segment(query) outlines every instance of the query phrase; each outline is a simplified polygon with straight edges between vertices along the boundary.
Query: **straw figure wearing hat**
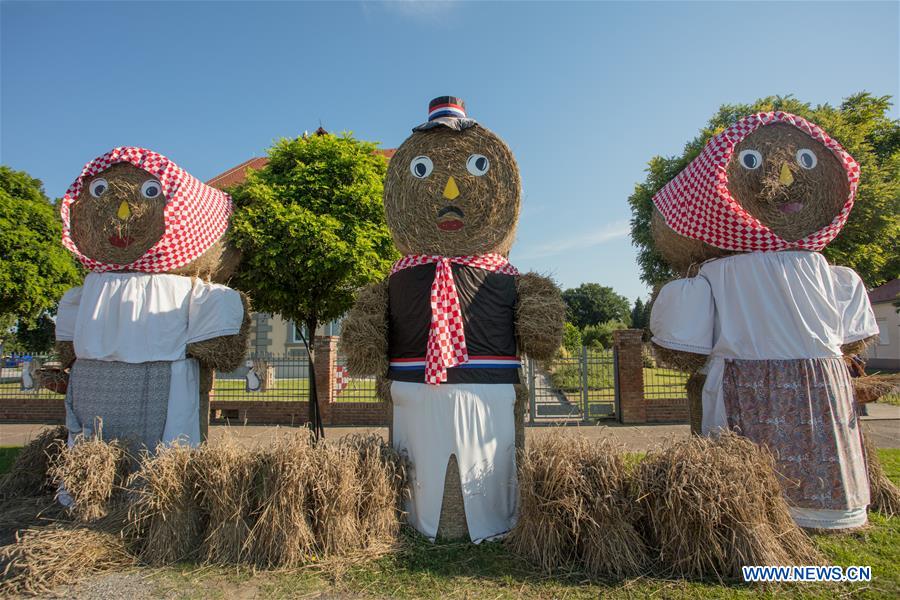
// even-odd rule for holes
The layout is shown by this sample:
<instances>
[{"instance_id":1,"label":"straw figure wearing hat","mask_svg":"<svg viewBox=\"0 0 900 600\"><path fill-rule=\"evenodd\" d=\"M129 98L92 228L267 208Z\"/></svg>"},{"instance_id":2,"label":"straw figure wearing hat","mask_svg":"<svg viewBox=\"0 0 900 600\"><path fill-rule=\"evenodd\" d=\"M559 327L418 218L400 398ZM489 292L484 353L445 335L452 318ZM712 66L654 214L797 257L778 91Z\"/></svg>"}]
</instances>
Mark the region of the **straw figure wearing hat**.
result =
<instances>
[{"instance_id":1,"label":"straw figure wearing hat","mask_svg":"<svg viewBox=\"0 0 900 600\"><path fill-rule=\"evenodd\" d=\"M232 211L231 197L200 182L163 155L138 147L118 147L88 163L62 199L63 243L90 271L81 287L69 289L60 302L56 326L57 348L64 366L70 369L66 394L66 420L71 444L79 436L122 440L133 449L146 448L153 451L159 443L201 443L200 387L210 380L202 374L213 369L234 370L245 356L249 315L240 293L210 280L226 280L240 258L223 240Z\"/></svg>"},{"instance_id":2,"label":"straw figure wearing hat","mask_svg":"<svg viewBox=\"0 0 900 600\"><path fill-rule=\"evenodd\" d=\"M861 431L854 403L853 387L841 354L858 352L879 332L863 281L851 268L829 265L820 252L841 230L853 205L860 174L857 162L821 128L797 116L779 111L746 116L710 140L700 155L654 196L652 227L655 245L669 263L686 277L662 286L653 304L650 325L657 354L664 362L692 373L689 386L693 429L709 435L727 428L773 450L786 497L796 522L804 528L834 530L864 526L870 497Z\"/></svg>"},{"instance_id":3,"label":"straw figure wearing hat","mask_svg":"<svg viewBox=\"0 0 900 600\"><path fill-rule=\"evenodd\" d=\"M523 445L522 419L525 395L518 383L521 354L537 359L550 359L561 343L564 308L558 288L548 279L532 273L520 274L508 261L520 210L520 176L512 153L500 138L467 116L461 99L443 96L430 102L428 122L416 127L390 161L384 189L385 216L396 246L405 256L395 264L387 281L363 290L344 324L341 344L351 374L383 376L393 404L392 444L411 461L411 497L408 504L408 521L428 538L469 538L476 542L510 530L517 510L515 447Z\"/></svg>"}]
</instances>

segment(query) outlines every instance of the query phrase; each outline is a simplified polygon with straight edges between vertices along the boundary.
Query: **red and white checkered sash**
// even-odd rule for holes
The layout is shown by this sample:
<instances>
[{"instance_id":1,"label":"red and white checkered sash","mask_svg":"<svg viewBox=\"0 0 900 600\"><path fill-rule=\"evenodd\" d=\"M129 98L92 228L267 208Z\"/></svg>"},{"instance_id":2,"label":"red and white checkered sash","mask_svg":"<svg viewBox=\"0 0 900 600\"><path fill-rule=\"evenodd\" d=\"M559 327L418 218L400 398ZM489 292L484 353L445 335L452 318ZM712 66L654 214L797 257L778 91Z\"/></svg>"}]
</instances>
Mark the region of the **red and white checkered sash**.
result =
<instances>
[{"instance_id":1,"label":"red and white checkered sash","mask_svg":"<svg viewBox=\"0 0 900 600\"><path fill-rule=\"evenodd\" d=\"M485 255L447 257L436 255L408 255L396 262L391 271L392 275L404 269L431 263L436 264L435 277L431 287L430 300L432 315L427 345L426 354L425 380L427 384L437 385L447 380L447 369L469 362L464 332L460 303L453 277L451 263L468 266L509 275L518 275L517 269L509 263L508 259L498 254L483 254Z\"/></svg>"}]
</instances>

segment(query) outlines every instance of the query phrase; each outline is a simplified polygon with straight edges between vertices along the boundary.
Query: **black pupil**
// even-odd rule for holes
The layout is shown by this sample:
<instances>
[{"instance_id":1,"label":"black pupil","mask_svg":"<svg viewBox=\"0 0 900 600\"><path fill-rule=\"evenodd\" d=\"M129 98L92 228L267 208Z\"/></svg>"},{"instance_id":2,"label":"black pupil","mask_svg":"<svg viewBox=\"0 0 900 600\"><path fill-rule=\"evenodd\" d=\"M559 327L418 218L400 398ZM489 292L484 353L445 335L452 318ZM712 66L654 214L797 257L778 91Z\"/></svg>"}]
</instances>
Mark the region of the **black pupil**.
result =
<instances>
[{"instance_id":1,"label":"black pupil","mask_svg":"<svg viewBox=\"0 0 900 600\"><path fill-rule=\"evenodd\" d=\"M480 157L476 159L475 163L477 170L482 171L486 170L487 166L487 159L484 157Z\"/></svg>"},{"instance_id":2,"label":"black pupil","mask_svg":"<svg viewBox=\"0 0 900 600\"><path fill-rule=\"evenodd\" d=\"M421 177L425 176L426 172L426 166L422 163L416 163L415 168L416 174L420 176Z\"/></svg>"},{"instance_id":3,"label":"black pupil","mask_svg":"<svg viewBox=\"0 0 900 600\"><path fill-rule=\"evenodd\" d=\"M149 186L147 189L147 196L149 197L153 197L157 195L158 193L158 188L155 186Z\"/></svg>"},{"instance_id":4,"label":"black pupil","mask_svg":"<svg viewBox=\"0 0 900 600\"><path fill-rule=\"evenodd\" d=\"M95 188L95 193L98 195L102 195L106 188L107 187L103 184L98 184Z\"/></svg>"},{"instance_id":5,"label":"black pupil","mask_svg":"<svg viewBox=\"0 0 900 600\"><path fill-rule=\"evenodd\" d=\"M801 160L804 166L811 169L813 161L811 156L807 153L803 153L802 155L801 153Z\"/></svg>"},{"instance_id":6,"label":"black pupil","mask_svg":"<svg viewBox=\"0 0 900 600\"><path fill-rule=\"evenodd\" d=\"M757 167L757 159L755 155L751 154L747 154L744 158L744 162L745 166L751 169Z\"/></svg>"}]
</instances>

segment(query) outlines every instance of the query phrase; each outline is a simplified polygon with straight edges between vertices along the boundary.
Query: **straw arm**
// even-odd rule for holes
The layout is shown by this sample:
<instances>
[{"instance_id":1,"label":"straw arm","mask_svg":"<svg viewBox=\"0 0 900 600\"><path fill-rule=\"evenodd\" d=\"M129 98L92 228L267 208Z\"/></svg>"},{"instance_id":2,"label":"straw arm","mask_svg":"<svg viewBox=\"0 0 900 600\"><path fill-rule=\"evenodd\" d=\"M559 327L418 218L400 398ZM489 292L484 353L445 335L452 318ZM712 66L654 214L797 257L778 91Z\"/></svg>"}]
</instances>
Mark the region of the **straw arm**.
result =
<instances>
[{"instance_id":1,"label":"straw arm","mask_svg":"<svg viewBox=\"0 0 900 600\"><path fill-rule=\"evenodd\" d=\"M695 373L701 369L706 363L708 357L706 355L677 350L673 350L659 345L651 341L654 356L659 364L663 366L688 373Z\"/></svg>"},{"instance_id":2,"label":"straw arm","mask_svg":"<svg viewBox=\"0 0 900 600\"><path fill-rule=\"evenodd\" d=\"M388 279L372 284L360 290L354 305L343 322L339 347L339 351L346 357L346 366L350 375L358 377L374 375L381 377L388 372Z\"/></svg>"},{"instance_id":3,"label":"straw arm","mask_svg":"<svg viewBox=\"0 0 900 600\"><path fill-rule=\"evenodd\" d=\"M76 358L74 347L74 343L71 341L55 341L55 351L58 356L62 369L67 369L71 367Z\"/></svg>"},{"instance_id":4,"label":"straw arm","mask_svg":"<svg viewBox=\"0 0 900 600\"><path fill-rule=\"evenodd\" d=\"M240 329L237 334L217 337L188 344L187 349L187 355L198 360L203 367L226 372L232 371L240 367L246 355L247 347L247 341L251 324L251 307L249 299L243 292L239 292L243 307L243 316Z\"/></svg>"},{"instance_id":5,"label":"straw arm","mask_svg":"<svg viewBox=\"0 0 900 600\"><path fill-rule=\"evenodd\" d=\"M515 319L516 335L521 352L536 360L550 360L561 346L565 319L565 306L559 289L551 279L532 272L517 276L516 284L517 296Z\"/></svg>"},{"instance_id":6,"label":"straw arm","mask_svg":"<svg viewBox=\"0 0 900 600\"><path fill-rule=\"evenodd\" d=\"M861 354L865 349L876 341L877 336L870 336L870 337L845 344L841 346L841 351L844 356L849 356Z\"/></svg>"}]
</instances>

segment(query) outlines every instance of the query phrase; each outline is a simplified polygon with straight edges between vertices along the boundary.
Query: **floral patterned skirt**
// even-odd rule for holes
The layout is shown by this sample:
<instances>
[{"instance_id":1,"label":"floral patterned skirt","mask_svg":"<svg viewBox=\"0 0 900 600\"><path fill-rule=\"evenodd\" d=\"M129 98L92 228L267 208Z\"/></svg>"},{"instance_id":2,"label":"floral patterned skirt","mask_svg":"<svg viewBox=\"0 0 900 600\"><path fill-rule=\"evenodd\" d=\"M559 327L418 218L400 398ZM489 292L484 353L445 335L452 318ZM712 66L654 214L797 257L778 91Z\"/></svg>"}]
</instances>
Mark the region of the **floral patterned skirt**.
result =
<instances>
[{"instance_id":1,"label":"floral patterned skirt","mask_svg":"<svg viewBox=\"0 0 900 600\"><path fill-rule=\"evenodd\" d=\"M726 359L723 381L723 395L729 428L770 449L774 454L787 501L793 506L814 509L844 510L865 507L869 502L869 487L859 424L854 406L852 386L847 368L840 357L829 358L785 360L750 360Z\"/></svg>"}]
</instances>

